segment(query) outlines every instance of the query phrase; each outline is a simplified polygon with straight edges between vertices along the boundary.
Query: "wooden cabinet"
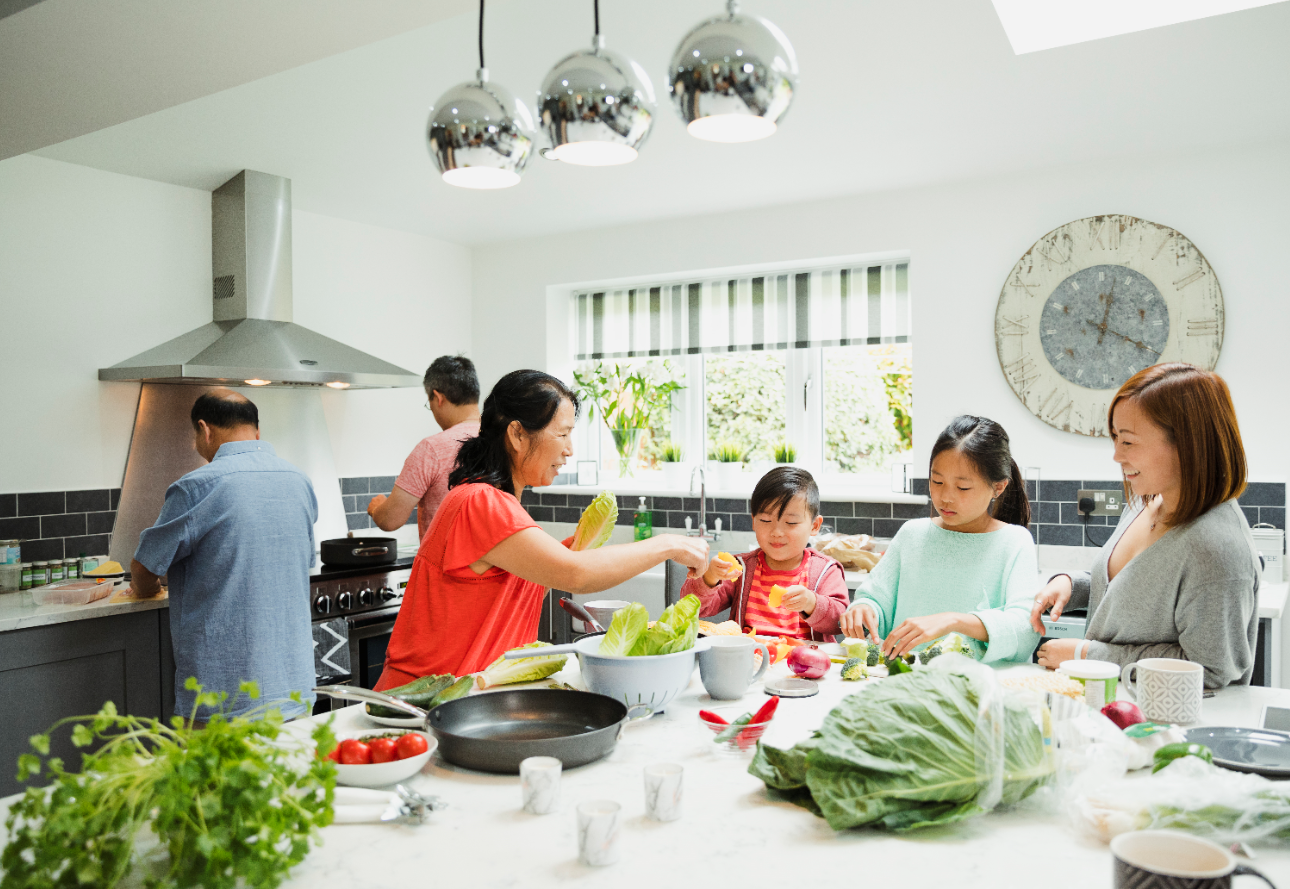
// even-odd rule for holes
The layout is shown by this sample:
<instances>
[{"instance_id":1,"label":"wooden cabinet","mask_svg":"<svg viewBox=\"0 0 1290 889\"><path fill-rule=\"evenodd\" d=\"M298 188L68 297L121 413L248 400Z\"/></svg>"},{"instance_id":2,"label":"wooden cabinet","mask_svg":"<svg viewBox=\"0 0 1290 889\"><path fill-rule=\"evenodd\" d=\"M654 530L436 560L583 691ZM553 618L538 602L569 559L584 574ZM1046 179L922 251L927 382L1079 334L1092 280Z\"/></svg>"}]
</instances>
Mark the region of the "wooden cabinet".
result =
<instances>
[{"instance_id":1,"label":"wooden cabinet","mask_svg":"<svg viewBox=\"0 0 1290 889\"><path fill-rule=\"evenodd\" d=\"M24 789L16 780L18 754L29 751L28 737L45 731L60 718L95 713L108 699L114 702L120 712L159 718L173 707L173 661L169 647L168 610L157 609L10 631L0 635L0 742L0 797ZM63 758L72 768L79 766L79 751L70 744L70 728L64 728L53 737L50 752ZM163 694L162 628L165 632L165 660L171 664L167 685L169 700Z\"/></svg>"}]
</instances>

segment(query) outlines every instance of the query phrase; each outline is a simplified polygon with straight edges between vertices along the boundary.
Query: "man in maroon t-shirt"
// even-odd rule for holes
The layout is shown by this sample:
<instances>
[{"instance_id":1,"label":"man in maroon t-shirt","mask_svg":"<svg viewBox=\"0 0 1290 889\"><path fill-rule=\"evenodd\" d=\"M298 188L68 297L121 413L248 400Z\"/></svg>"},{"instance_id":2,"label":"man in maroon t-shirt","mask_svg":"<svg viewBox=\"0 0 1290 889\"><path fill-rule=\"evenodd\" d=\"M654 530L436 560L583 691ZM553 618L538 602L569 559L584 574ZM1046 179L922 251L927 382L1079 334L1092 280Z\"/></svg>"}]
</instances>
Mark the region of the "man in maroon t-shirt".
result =
<instances>
[{"instance_id":1,"label":"man in maroon t-shirt","mask_svg":"<svg viewBox=\"0 0 1290 889\"><path fill-rule=\"evenodd\" d=\"M480 421L478 380L473 363L463 356L443 356L436 359L427 370L423 381L428 400L426 405L443 431L420 441L407 458L390 496L378 495L370 501L367 511L379 528L392 532L407 523L413 509L417 508L418 540L423 539L437 509L448 492L448 477L453 468L462 441L478 435Z\"/></svg>"}]
</instances>

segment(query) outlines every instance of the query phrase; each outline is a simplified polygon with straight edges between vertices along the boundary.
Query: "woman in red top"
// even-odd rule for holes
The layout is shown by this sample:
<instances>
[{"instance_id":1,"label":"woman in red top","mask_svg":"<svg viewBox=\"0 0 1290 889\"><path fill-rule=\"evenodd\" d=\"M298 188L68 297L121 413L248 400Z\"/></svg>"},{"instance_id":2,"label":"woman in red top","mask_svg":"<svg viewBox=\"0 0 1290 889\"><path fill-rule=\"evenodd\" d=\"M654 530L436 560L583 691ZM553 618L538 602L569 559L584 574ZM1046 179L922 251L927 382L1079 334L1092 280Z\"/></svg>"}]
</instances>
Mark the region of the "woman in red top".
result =
<instances>
[{"instance_id":1,"label":"woman in red top","mask_svg":"<svg viewBox=\"0 0 1290 889\"><path fill-rule=\"evenodd\" d=\"M429 674L463 675L482 670L504 651L536 640L541 605L548 587L589 594L611 588L670 558L686 566L694 576L707 566L707 543L700 539L666 533L638 542L575 553L543 532L521 506L515 492L550 484L572 453L571 435L578 413L578 397L557 378L535 370L518 370L504 376L485 400L478 437L462 444L447 493L422 541L393 631L377 690L392 688Z\"/></svg>"}]
</instances>

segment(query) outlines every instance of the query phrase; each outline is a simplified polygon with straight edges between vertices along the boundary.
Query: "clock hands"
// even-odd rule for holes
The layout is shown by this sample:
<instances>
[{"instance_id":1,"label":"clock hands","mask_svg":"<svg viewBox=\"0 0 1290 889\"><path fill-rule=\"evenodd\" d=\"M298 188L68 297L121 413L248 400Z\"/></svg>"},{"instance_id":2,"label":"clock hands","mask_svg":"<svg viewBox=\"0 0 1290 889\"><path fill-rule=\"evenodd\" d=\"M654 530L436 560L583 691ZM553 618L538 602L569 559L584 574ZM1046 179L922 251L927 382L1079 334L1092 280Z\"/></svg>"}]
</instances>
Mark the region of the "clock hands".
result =
<instances>
[{"instance_id":1,"label":"clock hands","mask_svg":"<svg viewBox=\"0 0 1290 889\"><path fill-rule=\"evenodd\" d=\"M1101 324L1095 325L1099 331L1098 346L1102 345L1104 335L1107 330L1107 323L1109 319L1109 314L1114 298L1115 280L1113 275L1111 289L1109 293L1102 295L1106 306Z\"/></svg>"},{"instance_id":2,"label":"clock hands","mask_svg":"<svg viewBox=\"0 0 1290 889\"><path fill-rule=\"evenodd\" d=\"M1092 325L1099 330L1099 345L1103 333L1110 333L1123 339L1141 349L1143 349L1159 356L1161 353L1149 347L1143 341L1134 339L1111 328L1104 322L1100 324L1090 319L1086 319L1086 323Z\"/></svg>"}]
</instances>

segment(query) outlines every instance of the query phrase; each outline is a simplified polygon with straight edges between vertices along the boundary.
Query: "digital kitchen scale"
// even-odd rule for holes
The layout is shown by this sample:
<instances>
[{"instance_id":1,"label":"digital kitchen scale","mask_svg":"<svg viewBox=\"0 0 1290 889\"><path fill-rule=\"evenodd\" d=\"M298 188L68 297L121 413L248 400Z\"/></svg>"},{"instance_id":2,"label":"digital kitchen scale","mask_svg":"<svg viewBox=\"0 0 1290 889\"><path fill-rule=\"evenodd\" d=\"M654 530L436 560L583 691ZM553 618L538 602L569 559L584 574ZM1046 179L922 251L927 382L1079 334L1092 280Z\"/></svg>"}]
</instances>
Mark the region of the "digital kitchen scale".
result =
<instances>
[{"instance_id":1,"label":"digital kitchen scale","mask_svg":"<svg viewBox=\"0 0 1290 889\"><path fill-rule=\"evenodd\" d=\"M1084 639L1087 623L1087 613L1082 611L1077 611L1071 614L1063 613L1060 618L1055 621L1048 617L1043 617L1042 621L1045 631L1043 635L1044 639Z\"/></svg>"}]
</instances>

